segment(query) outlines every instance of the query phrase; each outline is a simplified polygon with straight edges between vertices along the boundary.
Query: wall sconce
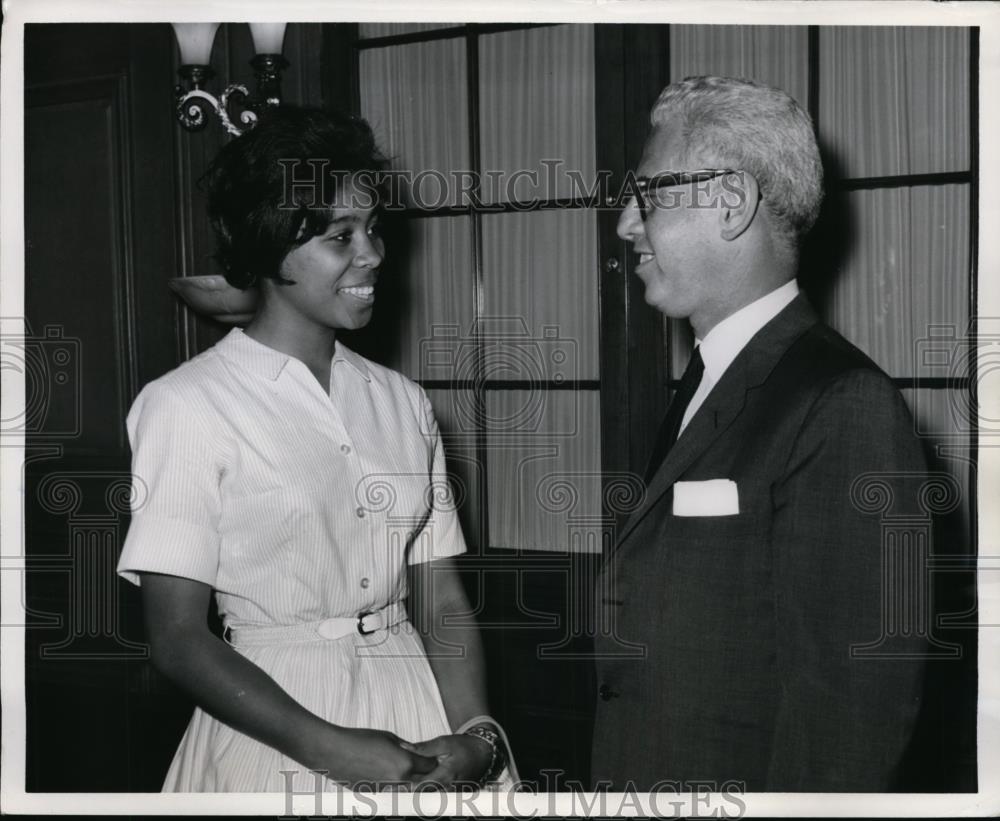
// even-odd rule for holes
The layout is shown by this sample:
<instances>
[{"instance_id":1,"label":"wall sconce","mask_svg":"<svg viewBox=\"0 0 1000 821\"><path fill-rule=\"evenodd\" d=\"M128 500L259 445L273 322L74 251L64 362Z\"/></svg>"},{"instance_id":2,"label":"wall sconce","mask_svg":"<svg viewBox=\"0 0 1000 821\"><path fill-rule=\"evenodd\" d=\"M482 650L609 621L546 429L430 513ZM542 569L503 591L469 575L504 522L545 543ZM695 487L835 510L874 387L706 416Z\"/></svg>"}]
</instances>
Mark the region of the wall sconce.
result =
<instances>
[{"instance_id":1,"label":"wall sconce","mask_svg":"<svg viewBox=\"0 0 1000 821\"><path fill-rule=\"evenodd\" d=\"M175 89L177 118L188 131L198 131L205 128L212 112L216 114L228 133L237 137L254 125L263 108L280 104L280 87L281 73L289 64L281 54L286 23L249 23L256 53L250 63L256 75L256 92L252 97L246 86L238 83L230 84L218 98L203 89L203 85L215 75L209 64L212 47L219 23L173 23L180 50L181 65L177 72L182 81ZM230 114L230 105L240 106L238 117Z\"/></svg>"}]
</instances>

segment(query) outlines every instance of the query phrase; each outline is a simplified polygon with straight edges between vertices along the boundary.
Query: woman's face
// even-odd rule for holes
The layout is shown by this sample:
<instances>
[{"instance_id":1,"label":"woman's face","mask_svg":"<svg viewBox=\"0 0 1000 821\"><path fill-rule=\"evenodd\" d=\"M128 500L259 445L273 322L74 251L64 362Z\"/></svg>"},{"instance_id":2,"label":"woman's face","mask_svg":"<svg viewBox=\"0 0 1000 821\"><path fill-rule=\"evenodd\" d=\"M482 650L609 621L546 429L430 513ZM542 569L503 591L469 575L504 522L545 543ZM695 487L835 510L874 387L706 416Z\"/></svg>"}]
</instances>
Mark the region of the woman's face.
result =
<instances>
[{"instance_id":1,"label":"woman's face","mask_svg":"<svg viewBox=\"0 0 1000 821\"><path fill-rule=\"evenodd\" d=\"M278 309L292 321L301 321L335 329L356 329L365 326L370 320L374 303L374 288L378 275L378 268L384 258L384 243L378 231L378 213L371 207L357 207L347 198L344 206L333 209L332 220L326 230L289 252L281 263L280 275L295 282L287 285L269 281L264 294L268 310Z\"/></svg>"}]
</instances>

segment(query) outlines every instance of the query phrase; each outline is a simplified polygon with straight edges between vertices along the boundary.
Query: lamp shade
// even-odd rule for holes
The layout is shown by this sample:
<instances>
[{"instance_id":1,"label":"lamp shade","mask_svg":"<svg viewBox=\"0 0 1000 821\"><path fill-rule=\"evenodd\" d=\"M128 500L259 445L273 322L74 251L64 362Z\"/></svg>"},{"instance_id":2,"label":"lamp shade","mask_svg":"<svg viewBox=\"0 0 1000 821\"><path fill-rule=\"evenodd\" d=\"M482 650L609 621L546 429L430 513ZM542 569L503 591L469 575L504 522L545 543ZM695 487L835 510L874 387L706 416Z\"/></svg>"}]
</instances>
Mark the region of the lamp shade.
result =
<instances>
[{"instance_id":1,"label":"lamp shade","mask_svg":"<svg viewBox=\"0 0 1000 821\"><path fill-rule=\"evenodd\" d=\"M286 23L249 23L256 54L281 54L286 26Z\"/></svg>"},{"instance_id":2,"label":"lamp shade","mask_svg":"<svg viewBox=\"0 0 1000 821\"><path fill-rule=\"evenodd\" d=\"M241 290L229 285L223 276L217 275L175 277L168 281L168 286L176 293L197 313L208 316L224 324L245 324L253 318L259 303L259 292L256 288Z\"/></svg>"},{"instance_id":3,"label":"lamp shade","mask_svg":"<svg viewBox=\"0 0 1000 821\"><path fill-rule=\"evenodd\" d=\"M182 65L209 65L212 46L219 23L172 23L179 46Z\"/></svg>"}]
</instances>

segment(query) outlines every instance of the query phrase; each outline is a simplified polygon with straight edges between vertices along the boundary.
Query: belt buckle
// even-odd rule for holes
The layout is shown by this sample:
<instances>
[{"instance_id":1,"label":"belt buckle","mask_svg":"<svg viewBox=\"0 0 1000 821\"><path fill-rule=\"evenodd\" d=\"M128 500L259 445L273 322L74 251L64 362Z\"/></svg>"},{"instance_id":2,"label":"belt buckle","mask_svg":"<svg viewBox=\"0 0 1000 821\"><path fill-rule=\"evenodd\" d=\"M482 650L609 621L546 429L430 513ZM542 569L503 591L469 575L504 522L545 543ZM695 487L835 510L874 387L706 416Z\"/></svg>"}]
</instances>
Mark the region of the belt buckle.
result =
<instances>
[{"instance_id":1,"label":"belt buckle","mask_svg":"<svg viewBox=\"0 0 1000 821\"><path fill-rule=\"evenodd\" d=\"M373 634L377 629L367 630L363 627L363 619L369 615L373 615L371 611L358 614L357 627L358 633L363 636Z\"/></svg>"}]
</instances>

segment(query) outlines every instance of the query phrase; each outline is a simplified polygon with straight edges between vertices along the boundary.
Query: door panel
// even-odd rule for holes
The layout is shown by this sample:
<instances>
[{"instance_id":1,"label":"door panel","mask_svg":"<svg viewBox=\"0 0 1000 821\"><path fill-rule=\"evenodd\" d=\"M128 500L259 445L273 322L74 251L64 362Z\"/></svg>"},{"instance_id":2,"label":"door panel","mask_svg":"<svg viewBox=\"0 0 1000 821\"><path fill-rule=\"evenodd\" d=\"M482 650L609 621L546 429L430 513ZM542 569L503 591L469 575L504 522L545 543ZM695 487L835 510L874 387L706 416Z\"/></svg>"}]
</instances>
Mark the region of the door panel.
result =
<instances>
[{"instance_id":1,"label":"door panel","mask_svg":"<svg viewBox=\"0 0 1000 821\"><path fill-rule=\"evenodd\" d=\"M176 273L170 107L170 30L162 26L28 25L25 31L25 231L26 253L24 368L31 402L24 422L27 456L25 469L26 605L27 788L32 791L155 790L192 706L149 667L136 590L119 582L114 571L128 519L130 460L124 417L142 382L177 364L176 307L165 280Z\"/></svg>"}]
</instances>

